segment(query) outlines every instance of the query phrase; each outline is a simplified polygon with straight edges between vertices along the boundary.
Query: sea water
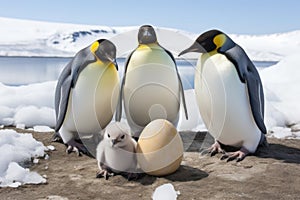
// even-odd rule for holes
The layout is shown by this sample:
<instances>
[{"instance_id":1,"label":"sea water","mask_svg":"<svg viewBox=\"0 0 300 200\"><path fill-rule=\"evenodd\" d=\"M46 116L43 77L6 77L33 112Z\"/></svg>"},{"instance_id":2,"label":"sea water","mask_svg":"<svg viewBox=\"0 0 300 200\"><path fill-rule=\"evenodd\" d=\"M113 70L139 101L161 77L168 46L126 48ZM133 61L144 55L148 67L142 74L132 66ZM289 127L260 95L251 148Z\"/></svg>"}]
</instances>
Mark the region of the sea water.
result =
<instances>
[{"instance_id":1,"label":"sea water","mask_svg":"<svg viewBox=\"0 0 300 200\"><path fill-rule=\"evenodd\" d=\"M54 57L0 57L0 80L3 84L16 86L20 85L24 85L34 83L57 80L62 70L71 59L72 58ZM183 83L184 89L189 89L194 88L194 73L197 60L193 59L189 60L178 59L176 61L181 78ZM255 62L254 60L254 64L260 69L272 66L277 62ZM122 77L124 70L125 58L118 58L117 60L119 67L119 73Z\"/></svg>"}]
</instances>

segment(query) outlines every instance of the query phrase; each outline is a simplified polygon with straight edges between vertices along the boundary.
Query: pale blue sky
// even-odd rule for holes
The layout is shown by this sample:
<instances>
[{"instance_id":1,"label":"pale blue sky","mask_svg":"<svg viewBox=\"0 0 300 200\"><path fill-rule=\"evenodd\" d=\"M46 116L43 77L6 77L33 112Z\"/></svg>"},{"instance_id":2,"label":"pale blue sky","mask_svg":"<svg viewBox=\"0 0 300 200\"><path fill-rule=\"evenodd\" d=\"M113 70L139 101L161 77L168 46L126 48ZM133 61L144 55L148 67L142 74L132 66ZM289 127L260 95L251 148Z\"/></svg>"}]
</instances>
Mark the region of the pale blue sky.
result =
<instances>
[{"instance_id":1,"label":"pale blue sky","mask_svg":"<svg viewBox=\"0 0 300 200\"><path fill-rule=\"evenodd\" d=\"M0 0L0 17L6 17L39 20L45 21L74 23L100 25L117 26L125 26L140 25L148 23L153 25L180 29L196 33L200 33L211 28L218 28L228 33L259 34L283 32L300 29L300 0L193 0L170 1L158 0L108 0L104 1L96 0L15 0Z\"/></svg>"}]
</instances>

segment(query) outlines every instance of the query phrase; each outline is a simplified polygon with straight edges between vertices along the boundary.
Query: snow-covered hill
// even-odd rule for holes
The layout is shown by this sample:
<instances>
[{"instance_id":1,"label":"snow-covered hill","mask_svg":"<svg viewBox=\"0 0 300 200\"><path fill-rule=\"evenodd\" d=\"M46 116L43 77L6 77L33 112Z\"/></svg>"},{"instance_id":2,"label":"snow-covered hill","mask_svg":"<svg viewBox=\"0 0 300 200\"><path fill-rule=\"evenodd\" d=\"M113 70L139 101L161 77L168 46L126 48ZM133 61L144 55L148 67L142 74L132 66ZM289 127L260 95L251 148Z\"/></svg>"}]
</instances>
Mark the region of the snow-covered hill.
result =
<instances>
[{"instance_id":1,"label":"snow-covered hill","mask_svg":"<svg viewBox=\"0 0 300 200\"><path fill-rule=\"evenodd\" d=\"M0 56L53 56L64 57L73 56L77 51L93 42L95 40L101 38L109 38L117 44L119 56L125 57L130 49L136 48L136 37L137 27L112 27L91 25L66 24L14 19L0 17ZM300 51L300 30L286 33L266 35L229 35L246 50L252 60L261 61L278 61L286 56ZM200 33L189 33L185 31L158 27L156 29L160 43L173 52L177 53L188 46ZM191 54L192 57L197 55Z\"/></svg>"}]
</instances>

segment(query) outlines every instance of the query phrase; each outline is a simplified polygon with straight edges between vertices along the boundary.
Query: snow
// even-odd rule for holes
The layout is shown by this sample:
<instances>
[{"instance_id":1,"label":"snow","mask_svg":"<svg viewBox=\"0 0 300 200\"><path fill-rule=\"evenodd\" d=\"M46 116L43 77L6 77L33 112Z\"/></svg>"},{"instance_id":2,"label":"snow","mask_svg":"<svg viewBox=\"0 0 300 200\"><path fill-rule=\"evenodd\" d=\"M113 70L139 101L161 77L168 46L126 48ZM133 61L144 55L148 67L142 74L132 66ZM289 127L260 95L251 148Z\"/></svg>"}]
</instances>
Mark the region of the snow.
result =
<instances>
[{"instance_id":1,"label":"snow","mask_svg":"<svg viewBox=\"0 0 300 200\"><path fill-rule=\"evenodd\" d=\"M108 38L111 37L120 31L125 31L130 29L130 27L120 28L118 30L107 26L87 25L72 24L43 22L37 21L14 19L0 17L0 24L1 28L0 37L0 55L5 56L72 56L84 46L92 42L100 37Z\"/></svg>"},{"instance_id":2,"label":"snow","mask_svg":"<svg viewBox=\"0 0 300 200\"><path fill-rule=\"evenodd\" d=\"M0 56L46 56L69 57L74 55L77 51L90 44L95 40L101 38L110 38L118 47L117 56L127 57L129 50L136 48L136 39L137 27L111 27L95 25L85 25L77 24L55 23L6 18L0 17L0 25L1 29L0 36ZM300 31L294 31L285 33L264 35L243 35L229 34L230 37L244 48L251 59L257 61L278 61L290 54L290 52L300 53L300 43L298 39L300 36ZM200 33L191 33L181 30L160 27L156 27L158 38L162 45L168 49L172 49L173 52L176 52L175 57L182 50L188 47L198 37ZM198 58L198 54L190 54L183 57Z\"/></svg>"},{"instance_id":3,"label":"snow","mask_svg":"<svg viewBox=\"0 0 300 200\"><path fill-rule=\"evenodd\" d=\"M51 82L48 82L33 84L22 86L8 86L0 83L0 96L2 97L0 100L0 124L6 125L17 125L22 129L24 125L27 127L32 127L36 125L42 125L51 127L55 127L55 113L53 109L54 107L54 91L56 84L55 80Z\"/></svg>"},{"instance_id":4,"label":"snow","mask_svg":"<svg viewBox=\"0 0 300 200\"><path fill-rule=\"evenodd\" d=\"M286 33L281 33L265 35L230 35L234 41L244 48L249 55L252 60L260 61L264 61L269 60L278 61L287 56L291 54L291 52L300 54L300 43L299 39L300 35L300 31L293 31Z\"/></svg>"},{"instance_id":5,"label":"snow","mask_svg":"<svg viewBox=\"0 0 300 200\"><path fill-rule=\"evenodd\" d=\"M18 109L17 107L17 110L14 116L14 123L17 124L25 124L26 127L31 127L37 124L40 125L48 125L52 127L56 126L55 125L55 121L54 116L55 114L53 109L48 107L43 107L39 108L35 106L26 106Z\"/></svg>"},{"instance_id":6,"label":"snow","mask_svg":"<svg viewBox=\"0 0 300 200\"><path fill-rule=\"evenodd\" d=\"M53 151L57 149L52 145L48 145L47 148L47 150Z\"/></svg>"},{"instance_id":7,"label":"snow","mask_svg":"<svg viewBox=\"0 0 300 200\"><path fill-rule=\"evenodd\" d=\"M52 132L55 130L53 129L48 126L33 126L33 130L36 132Z\"/></svg>"},{"instance_id":8,"label":"snow","mask_svg":"<svg viewBox=\"0 0 300 200\"><path fill-rule=\"evenodd\" d=\"M28 169L22 167L21 165L27 162L31 162L31 158L43 157L45 155L44 151L46 149L42 143L35 140L32 136L32 134L22 134L18 133L13 130L0 130L0 187L17 187L23 184L34 184L45 183L47 179L45 179L35 172L32 172Z\"/></svg>"},{"instance_id":9,"label":"snow","mask_svg":"<svg viewBox=\"0 0 300 200\"><path fill-rule=\"evenodd\" d=\"M273 137L277 138L284 139L291 136L291 129L286 127L278 127L274 126L276 127L272 127L272 130L270 136Z\"/></svg>"},{"instance_id":10,"label":"snow","mask_svg":"<svg viewBox=\"0 0 300 200\"><path fill-rule=\"evenodd\" d=\"M299 105L300 93L299 87L300 79L300 59L298 54L287 56L281 61L277 64L269 68L265 69L260 72L264 87L265 87L267 104L266 107L266 116L267 124L268 128L272 130L272 127L280 126L282 127L300 123L300 103Z\"/></svg>"},{"instance_id":11,"label":"snow","mask_svg":"<svg viewBox=\"0 0 300 200\"><path fill-rule=\"evenodd\" d=\"M5 126L10 125L14 125L23 128L33 127L34 131L45 132L53 131L52 129L55 125L54 96L54 92L56 85L56 81L49 82L39 83L20 86L8 86L0 83L0 124ZM299 86L300 74L300 59L296 53L295 55L288 56L273 66L259 71L263 82L265 94L265 120L268 130L272 131L274 127L288 127L294 124L300 124L300 104L298 103L300 98ZM206 130L201 118L195 98L194 89L185 90L189 119L186 119L181 105L180 118L178 126L179 131L191 130L193 131ZM295 135L290 131L290 136ZM278 134L273 135L279 137ZM124 112L122 117L125 117Z\"/></svg>"},{"instance_id":12,"label":"snow","mask_svg":"<svg viewBox=\"0 0 300 200\"><path fill-rule=\"evenodd\" d=\"M197 131L205 129L202 119L199 112L198 111L198 107L195 96L195 93L193 89L189 89L184 91L185 95L187 108L188 114L188 119L187 121L185 115L183 107L181 104L180 111L180 117L178 125L178 130L181 131L191 130L192 131Z\"/></svg>"},{"instance_id":13,"label":"snow","mask_svg":"<svg viewBox=\"0 0 300 200\"><path fill-rule=\"evenodd\" d=\"M259 70L265 91L265 122L269 131L268 136L285 139L300 139L300 106L299 102L300 96L299 84L300 80L300 49L300 42L297 42L300 37L300 30L287 33L255 36L245 35L229 35L246 50L251 59L257 60L280 61L275 66ZM110 38L118 47L117 53L119 57L125 57L137 46L136 37L137 32L136 27L109 27L51 23L0 18L0 55L35 56L73 56L75 52L99 38ZM37 132L52 132L55 125L54 96L56 81L44 82L18 86L9 86L0 82L0 128L11 125L24 129L29 128ZM44 147L42 143L36 141L31 134L19 134L12 130L0 130L0 187L17 187L22 184L30 183L34 184L45 183L46 179L36 173L22 167L24 162L32 159L38 163L37 157L44 157L49 160L49 156L44 154L44 151L55 150L53 146ZM175 54L190 45L198 35L178 30L157 27L156 29L160 43ZM180 109L180 119L177 127L179 131L193 131L206 130L200 116L193 89L184 90L186 99L189 118L186 121L182 105ZM156 189L153 195L153 199L168 198L162 195L170 195L171 199L176 199L177 195L172 185L166 184ZM189 69L184 67L179 69L180 73L194 74ZM193 54L191 56L197 58L199 54ZM123 111L123 121L125 121L125 115Z\"/></svg>"},{"instance_id":14,"label":"snow","mask_svg":"<svg viewBox=\"0 0 300 200\"><path fill-rule=\"evenodd\" d=\"M165 184L164 184L156 188L152 196L152 199L155 200L176 200L178 195L180 194L180 192L175 190L173 185L169 183Z\"/></svg>"}]
</instances>

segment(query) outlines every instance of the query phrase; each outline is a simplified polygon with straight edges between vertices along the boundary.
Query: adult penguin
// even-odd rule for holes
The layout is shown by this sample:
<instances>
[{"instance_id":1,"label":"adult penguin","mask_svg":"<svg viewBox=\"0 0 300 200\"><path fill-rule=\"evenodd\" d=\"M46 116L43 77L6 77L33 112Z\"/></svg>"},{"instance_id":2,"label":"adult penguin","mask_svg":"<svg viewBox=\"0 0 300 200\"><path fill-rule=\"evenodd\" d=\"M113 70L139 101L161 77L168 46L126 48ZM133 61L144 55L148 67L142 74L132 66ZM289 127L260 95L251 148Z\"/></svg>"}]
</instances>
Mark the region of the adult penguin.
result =
<instances>
[{"instance_id":1,"label":"adult penguin","mask_svg":"<svg viewBox=\"0 0 300 200\"><path fill-rule=\"evenodd\" d=\"M120 121L122 112L122 98L124 101L125 113L129 125L135 137L139 137L140 133L147 124L153 120L162 118L167 120L177 126L179 118L180 96L181 96L185 112L186 118L188 118L187 113L183 88L181 79L173 55L159 44L153 27L149 25L144 25L139 28L138 35L139 46L129 55L125 64L125 71L121 87L120 101L117 110L116 121Z\"/></svg>"},{"instance_id":2,"label":"adult penguin","mask_svg":"<svg viewBox=\"0 0 300 200\"><path fill-rule=\"evenodd\" d=\"M264 97L263 88L259 74L254 65L250 60L244 50L238 45L226 34L218 30L210 30L200 35L191 47L181 52L179 56L189 52L197 52L201 53L197 65L197 69L195 75L195 92L200 113L209 132L215 138L215 142L209 150L212 156L218 153L225 153L221 159L242 161L247 154L255 152L259 144L266 143L265 135L267 131L264 122ZM238 147L238 151L227 153L224 152L221 144Z\"/></svg>"},{"instance_id":3,"label":"adult penguin","mask_svg":"<svg viewBox=\"0 0 300 200\"><path fill-rule=\"evenodd\" d=\"M96 41L89 46L79 51L63 70L58 80L55 93L56 128L54 129L68 147L67 152L69 153L75 150L78 154L81 152L88 153L86 147L81 143L81 138L94 136L94 135L99 133L111 120L118 101L119 87L118 67L115 61L116 57L116 48L114 44L108 40L104 39L101 39Z\"/></svg>"}]
</instances>

